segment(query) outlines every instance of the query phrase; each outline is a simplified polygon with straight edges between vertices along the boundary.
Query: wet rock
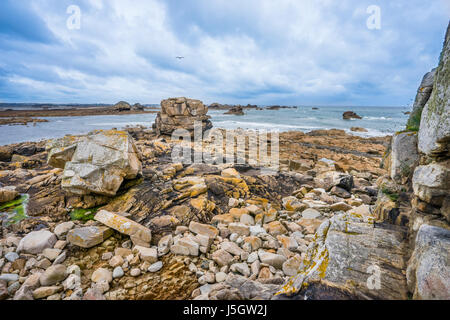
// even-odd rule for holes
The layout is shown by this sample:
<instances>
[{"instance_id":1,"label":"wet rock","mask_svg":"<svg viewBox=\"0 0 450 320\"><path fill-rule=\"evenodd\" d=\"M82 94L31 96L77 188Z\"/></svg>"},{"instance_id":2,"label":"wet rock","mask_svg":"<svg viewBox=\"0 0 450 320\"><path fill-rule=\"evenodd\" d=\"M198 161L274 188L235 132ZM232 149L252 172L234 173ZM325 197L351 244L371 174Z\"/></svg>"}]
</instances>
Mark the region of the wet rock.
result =
<instances>
[{"instance_id":1,"label":"wet rock","mask_svg":"<svg viewBox=\"0 0 450 320\"><path fill-rule=\"evenodd\" d=\"M93 226L88 227L76 228L69 231L67 235L67 241L72 244L84 248L90 248L95 246L101 243L107 239L113 234L113 230L109 228L105 227Z\"/></svg>"},{"instance_id":2,"label":"wet rock","mask_svg":"<svg viewBox=\"0 0 450 320\"><path fill-rule=\"evenodd\" d=\"M37 254L41 253L44 249L49 248L53 248L58 238L51 232L47 230L39 230L41 231L36 231L28 233L24 238L22 238L17 249L17 252L22 252L32 254Z\"/></svg>"}]
</instances>

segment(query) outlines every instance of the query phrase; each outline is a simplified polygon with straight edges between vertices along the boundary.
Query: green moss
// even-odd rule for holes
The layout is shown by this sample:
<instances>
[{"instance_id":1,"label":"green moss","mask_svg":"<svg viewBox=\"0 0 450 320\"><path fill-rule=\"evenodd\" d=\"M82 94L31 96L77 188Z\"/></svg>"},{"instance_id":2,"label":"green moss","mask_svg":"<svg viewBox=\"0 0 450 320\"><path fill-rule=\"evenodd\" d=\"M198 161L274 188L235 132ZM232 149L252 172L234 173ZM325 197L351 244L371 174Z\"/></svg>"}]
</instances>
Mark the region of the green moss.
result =
<instances>
[{"instance_id":1,"label":"green moss","mask_svg":"<svg viewBox=\"0 0 450 320\"><path fill-rule=\"evenodd\" d=\"M421 117L423 109L421 109L411 114L411 115L407 123L406 129L405 132L418 132L420 127Z\"/></svg>"},{"instance_id":2,"label":"green moss","mask_svg":"<svg viewBox=\"0 0 450 320\"><path fill-rule=\"evenodd\" d=\"M0 207L0 211L6 212L6 220L7 220L6 224L7 226L18 223L28 217L26 208L28 203L29 196L26 193L18 198L3 204Z\"/></svg>"},{"instance_id":3,"label":"green moss","mask_svg":"<svg viewBox=\"0 0 450 320\"><path fill-rule=\"evenodd\" d=\"M100 207L95 207L97 208L83 209L80 208L72 210L69 214L71 218L71 220L77 220L87 222L85 221L93 220L95 215L97 212L99 208Z\"/></svg>"},{"instance_id":4,"label":"green moss","mask_svg":"<svg viewBox=\"0 0 450 320\"><path fill-rule=\"evenodd\" d=\"M399 194L390 190L385 186L382 186L382 187L381 191L392 201L396 202L398 200L399 196Z\"/></svg>"}]
</instances>

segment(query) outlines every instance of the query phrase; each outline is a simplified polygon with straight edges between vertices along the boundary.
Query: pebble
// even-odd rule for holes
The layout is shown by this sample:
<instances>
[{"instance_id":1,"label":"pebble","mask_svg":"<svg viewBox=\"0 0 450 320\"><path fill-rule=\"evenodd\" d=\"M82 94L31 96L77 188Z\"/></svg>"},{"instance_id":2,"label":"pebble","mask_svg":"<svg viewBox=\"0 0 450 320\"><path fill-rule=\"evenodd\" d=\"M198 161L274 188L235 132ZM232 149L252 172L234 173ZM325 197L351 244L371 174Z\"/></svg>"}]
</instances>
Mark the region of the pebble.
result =
<instances>
[{"instance_id":1,"label":"pebble","mask_svg":"<svg viewBox=\"0 0 450 320\"><path fill-rule=\"evenodd\" d=\"M151 273L157 272L162 269L163 265L164 264L160 261L157 262L151 265L148 269L149 272L153 272Z\"/></svg>"},{"instance_id":2,"label":"pebble","mask_svg":"<svg viewBox=\"0 0 450 320\"><path fill-rule=\"evenodd\" d=\"M9 261L12 262L16 261L19 257L19 255L15 252L9 252L5 254L5 258Z\"/></svg>"},{"instance_id":3,"label":"pebble","mask_svg":"<svg viewBox=\"0 0 450 320\"><path fill-rule=\"evenodd\" d=\"M132 270L131 268L130 275L133 277L137 277L141 274L141 270L138 268L133 268Z\"/></svg>"},{"instance_id":4,"label":"pebble","mask_svg":"<svg viewBox=\"0 0 450 320\"><path fill-rule=\"evenodd\" d=\"M124 272L122 268L119 266L120 267L116 267L113 271L113 274L112 275L114 279L123 277L124 276Z\"/></svg>"}]
</instances>

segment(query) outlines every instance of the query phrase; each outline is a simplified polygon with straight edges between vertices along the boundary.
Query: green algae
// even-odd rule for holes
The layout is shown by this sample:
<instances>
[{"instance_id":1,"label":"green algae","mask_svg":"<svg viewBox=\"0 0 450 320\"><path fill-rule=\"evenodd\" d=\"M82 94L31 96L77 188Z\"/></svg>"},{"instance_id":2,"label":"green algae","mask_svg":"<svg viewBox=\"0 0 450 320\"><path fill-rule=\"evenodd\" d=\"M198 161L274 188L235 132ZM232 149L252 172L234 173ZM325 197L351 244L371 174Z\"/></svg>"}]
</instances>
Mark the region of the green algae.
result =
<instances>
[{"instance_id":1,"label":"green algae","mask_svg":"<svg viewBox=\"0 0 450 320\"><path fill-rule=\"evenodd\" d=\"M6 215L6 226L13 225L11 224L16 224L28 217L27 214L27 206L29 197L26 193L18 198L8 202L0 205L0 212L4 212Z\"/></svg>"},{"instance_id":2,"label":"green algae","mask_svg":"<svg viewBox=\"0 0 450 320\"><path fill-rule=\"evenodd\" d=\"M79 208L72 210L69 214L71 218L71 220L77 220L81 221L86 222L90 220L93 220L95 215L97 212L99 208L100 207L95 207L97 208L83 209Z\"/></svg>"}]
</instances>

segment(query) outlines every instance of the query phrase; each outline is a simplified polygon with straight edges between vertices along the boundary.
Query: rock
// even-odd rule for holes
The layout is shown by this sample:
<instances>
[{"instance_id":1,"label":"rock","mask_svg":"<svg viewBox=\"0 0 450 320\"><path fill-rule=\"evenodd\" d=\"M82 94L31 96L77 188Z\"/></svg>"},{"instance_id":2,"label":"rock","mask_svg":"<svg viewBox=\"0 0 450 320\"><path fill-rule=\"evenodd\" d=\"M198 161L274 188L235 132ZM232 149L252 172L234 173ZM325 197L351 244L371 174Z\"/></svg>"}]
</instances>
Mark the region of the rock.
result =
<instances>
[{"instance_id":1,"label":"rock","mask_svg":"<svg viewBox=\"0 0 450 320\"><path fill-rule=\"evenodd\" d=\"M417 234L415 242L415 248L408 264L407 275L408 286L413 295L413 299L434 300L450 300L450 267L448 257L450 250L450 231L439 227L431 226L426 224L422 224Z\"/></svg>"},{"instance_id":2,"label":"rock","mask_svg":"<svg viewBox=\"0 0 450 320\"><path fill-rule=\"evenodd\" d=\"M162 237L158 243L158 255L163 255L167 254L170 250L170 248L173 243L173 239L172 235L169 234L169 235Z\"/></svg>"},{"instance_id":3,"label":"rock","mask_svg":"<svg viewBox=\"0 0 450 320\"><path fill-rule=\"evenodd\" d=\"M57 265L51 266L45 270L45 272L40 276L39 280L41 285L44 286L51 286L59 282L62 282L67 276L66 268L65 266L60 264L61 265Z\"/></svg>"},{"instance_id":4,"label":"rock","mask_svg":"<svg viewBox=\"0 0 450 320\"><path fill-rule=\"evenodd\" d=\"M172 250L175 246L176 248L179 246L186 248L188 253L187 255L198 256L199 254L199 244L191 239L186 237L182 238L175 242L175 243L171 248L172 253L176 254L174 250L173 252ZM186 251L182 248L183 255L185 255Z\"/></svg>"},{"instance_id":5,"label":"rock","mask_svg":"<svg viewBox=\"0 0 450 320\"><path fill-rule=\"evenodd\" d=\"M102 292L97 288L89 288L84 295L82 299L83 300L88 300L97 301L106 300L106 299Z\"/></svg>"},{"instance_id":6,"label":"rock","mask_svg":"<svg viewBox=\"0 0 450 320\"><path fill-rule=\"evenodd\" d=\"M38 272L33 274L28 277L18 291L17 290L14 296L14 300L34 300L32 292L37 288L40 286L40 280L39 280L42 273Z\"/></svg>"},{"instance_id":7,"label":"rock","mask_svg":"<svg viewBox=\"0 0 450 320\"><path fill-rule=\"evenodd\" d=\"M237 115L241 116L246 114L243 111L243 110L242 106L235 106L231 108L226 112L223 114L228 115Z\"/></svg>"},{"instance_id":8,"label":"rock","mask_svg":"<svg viewBox=\"0 0 450 320\"><path fill-rule=\"evenodd\" d=\"M419 130L419 125L420 119L423 108L428 101L430 96L433 89L434 80L437 68L435 68L429 72L425 74L417 91L417 93L410 116L407 123L407 128L411 130Z\"/></svg>"},{"instance_id":9,"label":"rock","mask_svg":"<svg viewBox=\"0 0 450 320\"><path fill-rule=\"evenodd\" d=\"M142 261L146 261L150 263L154 263L157 262L158 258L158 253L156 249L152 248L148 248L139 246L135 246L133 250L133 252L136 251L138 252L140 257Z\"/></svg>"},{"instance_id":10,"label":"rock","mask_svg":"<svg viewBox=\"0 0 450 320\"><path fill-rule=\"evenodd\" d=\"M212 255L212 257L213 261L217 263L220 266L218 267L228 266L233 260L233 256L229 253L226 251L222 249L215 251Z\"/></svg>"},{"instance_id":11,"label":"rock","mask_svg":"<svg viewBox=\"0 0 450 320\"><path fill-rule=\"evenodd\" d=\"M221 249L222 249L233 255L238 256L240 256L243 252L243 251L236 243L228 241L226 241L221 243Z\"/></svg>"},{"instance_id":12,"label":"rock","mask_svg":"<svg viewBox=\"0 0 450 320\"><path fill-rule=\"evenodd\" d=\"M44 257L45 257L51 261L55 261L56 258L61 254L62 250L58 249L46 248L42 253Z\"/></svg>"},{"instance_id":13,"label":"rock","mask_svg":"<svg viewBox=\"0 0 450 320\"><path fill-rule=\"evenodd\" d=\"M58 238L52 232L43 229L43 230L36 231L28 233L24 238L22 238L17 249L18 253L22 252L30 254L37 254L41 253L44 249L49 248L53 248Z\"/></svg>"},{"instance_id":14,"label":"rock","mask_svg":"<svg viewBox=\"0 0 450 320\"><path fill-rule=\"evenodd\" d=\"M270 284L263 284L257 281L253 281L245 277L229 273L225 281L219 284L214 285L209 294L209 299L214 300L269 300L278 289L280 285Z\"/></svg>"},{"instance_id":15,"label":"rock","mask_svg":"<svg viewBox=\"0 0 450 320\"><path fill-rule=\"evenodd\" d=\"M255 224L255 220L251 215L247 214L242 214L244 215L241 215L240 219L240 223L247 225L253 225Z\"/></svg>"},{"instance_id":16,"label":"rock","mask_svg":"<svg viewBox=\"0 0 450 320\"><path fill-rule=\"evenodd\" d=\"M132 270L131 268L130 275L133 277L137 277L141 275L141 270L138 268L133 268Z\"/></svg>"},{"instance_id":17,"label":"rock","mask_svg":"<svg viewBox=\"0 0 450 320\"><path fill-rule=\"evenodd\" d=\"M282 203L284 208L289 211L300 211L304 210L307 206L300 201L295 197L294 196L290 196L282 199Z\"/></svg>"},{"instance_id":18,"label":"rock","mask_svg":"<svg viewBox=\"0 0 450 320\"><path fill-rule=\"evenodd\" d=\"M7 288L7 282L2 280L0 280L0 301L7 299L9 295Z\"/></svg>"},{"instance_id":19,"label":"rock","mask_svg":"<svg viewBox=\"0 0 450 320\"><path fill-rule=\"evenodd\" d=\"M403 133L398 133L393 136L392 143L390 175L393 180L398 183L401 184L405 183L412 174L419 161L419 156L417 148L417 134L410 132L405 132Z\"/></svg>"},{"instance_id":20,"label":"rock","mask_svg":"<svg viewBox=\"0 0 450 320\"><path fill-rule=\"evenodd\" d=\"M280 221L273 221L266 225L265 226L266 230L267 228L267 232L273 236L276 236L288 233L287 229L282 225Z\"/></svg>"},{"instance_id":21,"label":"rock","mask_svg":"<svg viewBox=\"0 0 450 320\"><path fill-rule=\"evenodd\" d=\"M268 252L260 249L259 251L258 249L258 255L261 262L267 264L276 268L277 269L281 269L283 264L286 260L286 257L285 257L281 255Z\"/></svg>"},{"instance_id":22,"label":"rock","mask_svg":"<svg viewBox=\"0 0 450 320\"><path fill-rule=\"evenodd\" d=\"M348 203L342 202L337 202L339 203L332 204L330 207L331 210L334 211L347 211L353 208L351 207L353 206L346 204Z\"/></svg>"},{"instance_id":23,"label":"rock","mask_svg":"<svg viewBox=\"0 0 450 320\"><path fill-rule=\"evenodd\" d=\"M104 281L105 281L108 283L110 283L111 282L113 277L111 271L107 270L109 269L102 268L98 268L98 269L94 271L91 277L91 281L98 283Z\"/></svg>"},{"instance_id":24,"label":"rock","mask_svg":"<svg viewBox=\"0 0 450 320\"><path fill-rule=\"evenodd\" d=\"M450 166L443 163L432 163L428 165L419 166L415 169L413 177L413 184L414 194L420 198L421 200L436 206L441 206L445 197L448 193L450 189Z\"/></svg>"},{"instance_id":25,"label":"rock","mask_svg":"<svg viewBox=\"0 0 450 320\"><path fill-rule=\"evenodd\" d=\"M320 217L321 217L321 213L318 211L314 209L307 209L303 211L302 216L303 218L308 219L316 219Z\"/></svg>"},{"instance_id":26,"label":"rock","mask_svg":"<svg viewBox=\"0 0 450 320\"><path fill-rule=\"evenodd\" d=\"M368 130L364 128L358 127L352 127L349 129L353 132L368 132Z\"/></svg>"},{"instance_id":27,"label":"rock","mask_svg":"<svg viewBox=\"0 0 450 320\"><path fill-rule=\"evenodd\" d=\"M344 120L357 119L362 119L362 117L351 111L347 111L343 113L343 118Z\"/></svg>"},{"instance_id":28,"label":"rock","mask_svg":"<svg viewBox=\"0 0 450 320\"><path fill-rule=\"evenodd\" d=\"M48 158L48 163L53 166L64 169L61 185L63 189L70 193L78 195L96 194L108 196L114 196L125 179L134 179L141 173L142 167L138 155L138 151L131 136L127 133L123 131L118 131L111 130L107 131L94 131L85 136L73 138L67 137L57 140L50 141L47 147L49 151Z\"/></svg>"},{"instance_id":29,"label":"rock","mask_svg":"<svg viewBox=\"0 0 450 320\"><path fill-rule=\"evenodd\" d=\"M150 246L151 238L151 230L133 221L118 214L102 210L95 215L94 219L119 232L130 236L131 239L136 245L148 247Z\"/></svg>"},{"instance_id":30,"label":"rock","mask_svg":"<svg viewBox=\"0 0 450 320\"><path fill-rule=\"evenodd\" d=\"M115 255L117 256L113 256L109 261L109 265L113 268L115 268L119 266L123 265L124 261L123 257L119 255Z\"/></svg>"},{"instance_id":31,"label":"rock","mask_svg":"<svg viewBox=\"0 0 450 320\"><path fill-rule=\"evenodd\" d=\"M215 280L217 283L224 282L226 280L227 276L227 274L223 272L219 272L215 274Z\"/></svg>"},{"instance_id":32,"label":"rock","mask_svg":"<svg viewBox=\"0 0 450 320\"><path fill-rule=\"evenodd\" d=\"M5 254L5 258L10 262L13 262L17 260L18 258L19 260L19 255L15 252L7 252L9 253Z\"/></svg>"},{"instance_id":33,"label":"rock","mask_svg":"<svg viewBox=\"0 0 450 320\"><path fill-rule=\"evenodd\" d=\"M241 223L230 223L228 227L230 231L230 232L238 234L238 235L247 236L251 233L250 232L249 226L246 225Z\"/></svg>"},{"instance_id":34,"label":"rock","mask_svg":"<svg viewBox=\"0 0 450 320\"><path fill-rule=\"evenodd\" d=\"M342 188L335 186L331 189L330 193L339 197L346 199L351 198L351 194L349 192Z\"/></svg>"},{"instance_id":35,"label":"rock","mask_svg":"<svg viewBox=\"0 0 450 320\"><path fill-rule=\"evenodd\" d=\"M121 101L119 102L113 106L113 109L116 111L130 111L131 109L131 105L128 103L124 101Z\"/></svg>"},{"instance_id":36,"label":"rock","mask_svg":"<svg viewBox=\"0 0 450 320\"><path fill-rule=\"evenodd\" d=\"M161 102L161 110L157 115L153 127L158 135L165 134L170 135L177 129L182 129L187 130L192 133L194 130L194 126L195 122L199 123L200 129L203 132L213 127L209 116L207 116L208 108L201 102L202 101L184 98L170 98Z\"/></svg>"},{"instance_id":37,"label":"rock","mask_svg":"<svg viewBox=\"0 0 450 320\"><path fill-rule=\"evenodd\" d=\"M119 266L115 268L114 268L112 276L114 279L123 277L124 276L124 272L122 268Z\"/></svg>"},{"instance_id":38,"label":"rock","mask_svg":"<svg viewBox=\"0 0 450 320\"><path fill-rule=\"evenodd\" d=\"M65 222L60 224L55 227L54 232L56 236L60 239L66 235L75 225L72 221L68 221L70 222Z\"/></svg>"},{"instance_id":39,"label":"rock","mask_svg":"<svg viewBox=\"0 0 450 320\"><path fill-rule=\"evenodd\" d=\"M282 268L283 271L286 276L295 276L297 273L299 269L301 263L301 259L297 256L296 256L287 260L283 263Z\"/></svg>"},{"instance_id":40,"label":"rock","mask_svg":"<svg viewBox=\"0 0 450 320\"><path fill-rule=\"evenodd\" d=\"M62 290L62 287L60 286L49 286L45 287L41 287L33 291L33 295L34 299L41 299L46 298Z\"/></svg>"},{"instance_id":41,"label":"rock","mask_svg":"<svg viewBox=\"0 0 450 320\"><path fill-rule=\"evenodd\" d=\"M433 89L431 95L422 112L421 116L418 140L418 147L419 151L427 155L434 157L441 155L449 157L450 117L450 86L448 80L448 75L450 71L450 23L447 30L443 49L440 58L439 66L436 71Z\"/></svg>"},{"instance_id":42,"label":"rock","mask_svg":"<svg viewBox=\"0 0 450 320\"><path fill-rule=\"evenodd\" d=\"M189 225L189 230L196 234L199 234L207 236L210 238L214 239L219 233L218 229L213 226L205 224L201 224L193 221L191 221Z\"/></svg>"},{"instance_id":43,"label":"rock","mask_svg":"<svg viewBox=\"0 0 450 320\"><path fill-rule=\"evenodd\" d=\"M6 187L1 187L0 185L0 203L8 202L13 200L19 196L19 193L17 192L15 187L10 186Z\"/></svg>"},{"instance_id":44,"label":"rock","mask_svg":"<svg viewBox=\"0 0 450 320\"><path fill-rule=\"evenodd\" d=\"M221 175L222 177L231 178L241 178L240 174L239 173L236 169L232 168L229 168L222 170Z\"/></svg>"},{"instance_id":45,"label":"rock","mask_svg":"<svg viewBox=\"0 0 450 320\"><path fill-rule=\"evenodd\" d=\"M317 285L317 281L321 281L330 290L338 289L344 292L352 292L356 297L378 299L407 299L406 279L402 271L406 266L404 255L408 246L405 228L392 225L385 227L374 225L374 217L357 217L347 213L334 215L330 220L325 220L320 226L316 233L315 240L309 247L304 261L300 268L299 273L287 283L279 293L290 296L294 295L300 298L305 289L300 291L304 283L309 283L308 290Z\"/></svg>"},{"instance_id":46,"label":"rock","mask_svg":"<svg viewBox=\"0 0 450 320\"><path fill-rule=\"evenodd\" d=\"M80 287L81 287L81 278L79 275L73 274L71 274L64 280L63 285L64 290L74 290Z\"/></svg>"},{"instance_id":47,"label":"rock","mask_svg":"<svg viewBox=\"0 0 450 320\"><path fill-rule=\"evenodd\" d=\"M250 269L246 262L242 263L236 263L232 265L231 264L230 270L233 272L237 272L246 277L249 277L251 273L250 274Z\"/></svg>"},{"instance_id":48,"label":"rock","mask_svg":"<svg viewBox=\"0 0 450 320\"><path fill-rule=\"evenodd\" d=\"M72 244L84 248L90 248L95 246L103 242L107 239L113 234L113 230L109 228L105 227L95 226L88 227L76 228L69 231L67 235L67 241Z\"/></svg>"},{"instance_id":49,"label":"rock","mask_svg":"<svg viewBox=\"0 0 450 320\"><path fill-rule=\"evenodd\" d=\"M157 262L152 264L148 269L149 272L153 273L157 272L162 269L163 265L163 262L159 261Z\"/></svg>"}]
</instances>

